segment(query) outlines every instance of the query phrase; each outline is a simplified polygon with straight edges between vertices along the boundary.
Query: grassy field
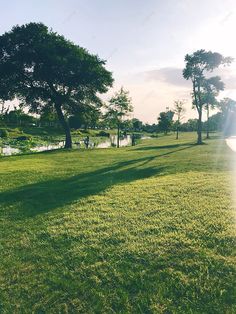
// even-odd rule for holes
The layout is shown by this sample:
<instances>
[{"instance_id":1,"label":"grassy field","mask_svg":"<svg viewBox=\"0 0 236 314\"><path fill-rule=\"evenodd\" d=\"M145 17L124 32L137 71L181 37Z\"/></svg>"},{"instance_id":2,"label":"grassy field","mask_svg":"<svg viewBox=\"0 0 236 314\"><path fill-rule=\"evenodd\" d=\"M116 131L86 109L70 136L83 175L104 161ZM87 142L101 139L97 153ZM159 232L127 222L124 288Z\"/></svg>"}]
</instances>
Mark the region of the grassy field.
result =
<instances>
[{"instance_id":1,"label":"grassy field","mask_svg":"<svg viewBox=\"0 0 236 314\"><path fill-rule=\"evenodd\" d=\"M0 205L0 313L187 313L236 313L235 224L235 209L232 203L234 189L233 184L234 173L232 169L236 155L230 151L222 140L213 138L201 146L193 145L196 134L183 134L178 142L171 136L143 141L140 145L118 149L69 151L57 151L24 156L4 157L0 158Z\"/></svg>"}]
</instances>

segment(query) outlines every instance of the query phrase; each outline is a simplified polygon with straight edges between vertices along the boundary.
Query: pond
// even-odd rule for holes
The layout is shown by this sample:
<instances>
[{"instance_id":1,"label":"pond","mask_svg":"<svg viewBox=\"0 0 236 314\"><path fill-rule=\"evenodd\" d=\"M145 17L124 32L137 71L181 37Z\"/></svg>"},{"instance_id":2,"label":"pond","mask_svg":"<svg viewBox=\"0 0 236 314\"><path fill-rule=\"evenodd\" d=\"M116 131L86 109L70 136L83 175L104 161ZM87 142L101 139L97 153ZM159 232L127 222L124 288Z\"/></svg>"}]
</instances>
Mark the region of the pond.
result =
<instances>
[{"instance_id":1,"label":"pond","mask_svg":"<svg viewBox=\"0 0 236 314\"><path fill-rule=\"evenodd\" d=\"M4 147L0 147L0 155L7 156L8 156L21 153L21 150L20 149L9 146L2 146Z\"/></svg>"},{"instance_id":2,"label":"pond","mask_svg":"<svg viewBox=\"0 0 236 314\"><path fill-rule=\"evenodd\" d=\"M103 142L96 145L96 148L108 148L113 146L114 148L117 144L117 137L116 135L112 135ZM123 147L131 145L132 140L130 135L126 135L128 136L122 137L120 139L120 147Z\"/></svg>"},{"instance_id":3,"label":"pond","mask_svg":"<svg viewBox=\"0 0 236 314\"><path fill-rule=\"evenodd\" d=\"M61 141L56 144L48 143L47 145L37 146L35 147L30 149L31 152L40 152L44 151L51 150L59 149L64 147L64 141Z\"/></svg>"},{"instance_id":4,"label":"pond","mask_svg":"<svg viewBox=\"0 0 236 314\"><path fill-rule=\"evenodd\" d=\"M57 143L49 143L42 145L36 146L27 150L23 150L23 149L17 147L13 147L9 145L3 145L0 149L0 155L5 156L20 154L24 152L39 152L51 150L59 149L64 147L64 141L61 141ZM117 137L116 135L112 135L109 137L105 138L101 138L101 142L97 143L96 142L93 137L92 139L91 139L89 144L89 148L97 148L101 149L106 148L115 147L117 143ZM126 136L122 136L120 139L120 147L130 146L132 142L130 134ZM83 140L78 141L73 143L73 148L78 148L76 149L84 148L85 146ZM143 139L149 137L140 137Z\"/></svg>"}]
</instances>

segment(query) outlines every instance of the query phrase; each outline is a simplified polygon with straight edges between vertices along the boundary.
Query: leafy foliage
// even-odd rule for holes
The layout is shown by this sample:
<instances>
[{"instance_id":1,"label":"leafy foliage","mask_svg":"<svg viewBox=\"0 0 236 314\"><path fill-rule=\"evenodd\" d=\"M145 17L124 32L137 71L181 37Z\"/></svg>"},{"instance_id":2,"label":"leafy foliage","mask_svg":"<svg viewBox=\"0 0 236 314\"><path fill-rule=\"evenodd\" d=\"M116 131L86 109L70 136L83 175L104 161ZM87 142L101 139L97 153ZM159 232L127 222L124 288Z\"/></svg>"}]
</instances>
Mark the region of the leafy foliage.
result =
<instances>
[{"instance_id":1,"label":"leafy foliage","mask_svg":"<svg viewBox=\"0 0 236 314\"><path fill-rule=\"evenodd\" d=\"M21 100L22 104L28 106L31 112L41 113L46 108L50 110L55 110L66 134L66 147L71 147L71 142L70 131L63 113L70 113L76 110L78 106L88 103L95 106L101 102L96 93L104 93L112 85L112 81L111 73L104 68L105 62L97 56L89 54L87 50L76 45L49 29L41 23L29 23L29 24L14 27L10 32L6 33L0 37L0 98L4 100L8 100L16 97Z\"/></svg>"},{"instance_id":2,"label":"leafy foliage","mask_svg":"<svg viewBox=\"0 0 236 314\"><path fill-rule=\"evenodd\" d=\"M197 143L202 145L202 114L203 106L210 101L214 104L215 97L220 90L223 90L224 86L222 82L219 77L215 77L207 78L206 75L208 72L212 72L216 68L222 65L230 64L232 61L232 57L224 57L220 54L216 52L207 51L203 50L198 50L191 55L187 54L185 58L186 65L183 71L183 77L187 80L191 80L193 85L193 104L196 108L198 113L198 136Z\"/></svg>"},{"instance_id":3,"label":"leafy foliage","mask_svg":"<svg viewBox=\"0 0 236 314\"><path fill-rule=\"evenodd\" d=\"M0 128L0 137L3 138L7 138L9 134L8 135L8 131L4 128Z\"/></svg>"},{"instance_id":4,"label":"leafy foliage","mask_svg":"<svg viewBox=\"0 0 236 314\"><path fill-rule=\"evenodd\" d=\"M165 132L163 133L167 134L169 130L170 131L172 125L172 121L174 114L174 112L170 111L166 112L161 112L158 118L158 130L161 132Z\"/></svg>"},{"instance_id":5,"label":"leafy foliage","mask_svg":"<svg viewBox=\"0 0 236 314\"><path fill-rule=\"evenodd\" d=\"M69 119L68 119L70 127L76 129L83 128L87 129L88 127L95 128L99 123L99 121L101 117L101 112L99 109L92 106L87 105L83 105L83 106L78 107L75 114L69 117Z\"/></svg>"},{"instance_id":6,"label":"leafy foliage","mask_svg":"<svg viewBox=\"0 0 236 314\"><path fill-rule=\"evenodd\" d=\"M110 99L109 104L107 107L107 111L105 115L105 119L109 122L110 126L117 127L117 147L119 147L119 143L120 129L122 123L124 119L127 115L133 111L133 108L131 103L131 99L129 96L129 92L124 90L123 87Z\"/></svg>"}]
</instances>

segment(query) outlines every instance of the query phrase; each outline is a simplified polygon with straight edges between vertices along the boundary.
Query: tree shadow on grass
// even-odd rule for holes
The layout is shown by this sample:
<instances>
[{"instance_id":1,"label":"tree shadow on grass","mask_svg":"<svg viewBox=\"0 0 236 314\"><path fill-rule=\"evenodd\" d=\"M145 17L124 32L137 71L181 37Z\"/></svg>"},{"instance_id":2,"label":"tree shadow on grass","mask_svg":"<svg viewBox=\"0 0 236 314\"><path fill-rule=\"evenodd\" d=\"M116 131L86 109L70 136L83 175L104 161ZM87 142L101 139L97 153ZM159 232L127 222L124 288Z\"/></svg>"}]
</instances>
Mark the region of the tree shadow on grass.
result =
<instances>
[{"instance_id":1,"label":"tree shadow on grass","mask_svg":"<svg viewBox=\"0 0 236 314\"><path fill-rule=\"evenodd\" d=\"M27 185L8 191L0 193L1 215L6 215L14 220L37 216L37 215L49 212L55 209L74 202L88 196L97 194L102 192L116 184L127 183L135 180L147 178L161 173L166 167L150 166L145 165L157 157L155 156L154 156L116 163L115 165L110 166L90 172L84 173L66 178L67 179L54 179ZM18 208L15 210L11 210L11 208ZM4 212L3 207L7 210Z\"/></svg>"},{"instance_id":2,"label":"tree shadow on grass","mask_svg":"<svg viewBox=\"0 0 236 314\"><path fill-rule=\"evenodd\" d=\"M183 148L178 150L169 152L170 153L174 153L180 150L193 147L198 145L195 143L184 143L182 144L163 145L147 146L135 148L134 150L139 151L155 150L166 149L171 149L183 147Z\"/></svg>"},{"instance_id":3,"label":"tree shadow on grass","mask_svg":"<svg viewBox=\"0 0 236 314\"><path fill-rule=\"evenodd\" d=\"M8 212L0 211L0 215L4 215L11 216L13 220L26 218L49 212L55 209L74 202L86 197L104 192L106 189L118 184L131 182L136 180L148 178L154 176L163 174L171 171L171 166L155 165L150 166L150 162L158 158L191 148L192 144L177 145L179 146L168 145L164 148L182 147L181 148L158 155L148 156L136 159L122 161L103 168L62 179L55 178L50 180L27 185L8 191L0 193L0 204L3 204L2 208L7 208ZM17 210L10 210L9 208L17 207ZM172 171L177 171L174 167ZM13 206L17 204L18 202L18 206Z\"/></svg>"}]
</instances>

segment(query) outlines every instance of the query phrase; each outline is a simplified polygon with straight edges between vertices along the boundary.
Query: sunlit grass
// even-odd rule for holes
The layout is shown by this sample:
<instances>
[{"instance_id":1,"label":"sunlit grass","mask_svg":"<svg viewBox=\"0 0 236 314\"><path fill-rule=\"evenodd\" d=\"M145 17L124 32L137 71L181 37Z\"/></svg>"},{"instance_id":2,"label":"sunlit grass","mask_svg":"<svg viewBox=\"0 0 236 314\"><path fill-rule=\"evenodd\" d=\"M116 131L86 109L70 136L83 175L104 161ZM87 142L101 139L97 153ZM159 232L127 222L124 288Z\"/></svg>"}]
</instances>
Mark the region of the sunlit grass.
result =
<instances>
[{"instance_id":1,"label":"sunlit grass","mask_svg":"<svg viewBox=\"0 0 236 314\"><path fill-rule=\"evenodd\" d=\"M235 313L235 225L232 198L233 193L231 164L236 155L219 139L212 139L202 146L193 145L195 138L192 134L184 134L178 142L171 136L143 141L139 146L116 149L81 151L64 151L5 158L0 159L1 196L0 233L1 258L0 271L0 312L13 313L207 313Z\"/></svg>"}]
</instances>

